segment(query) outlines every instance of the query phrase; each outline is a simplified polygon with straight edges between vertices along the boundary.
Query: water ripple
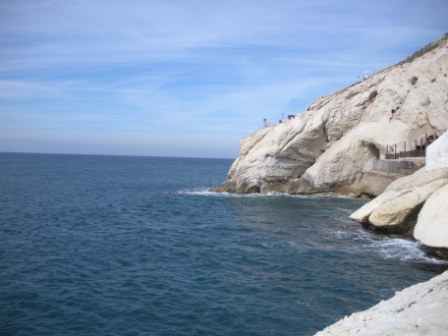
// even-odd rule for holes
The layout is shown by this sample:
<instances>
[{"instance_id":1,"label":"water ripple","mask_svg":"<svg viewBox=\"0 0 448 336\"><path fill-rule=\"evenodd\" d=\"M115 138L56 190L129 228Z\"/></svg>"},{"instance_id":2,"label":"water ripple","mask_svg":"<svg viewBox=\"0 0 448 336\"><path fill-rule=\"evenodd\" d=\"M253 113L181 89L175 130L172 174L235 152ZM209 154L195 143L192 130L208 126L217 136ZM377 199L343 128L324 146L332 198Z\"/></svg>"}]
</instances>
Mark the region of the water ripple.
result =
<instances>
[{"instance_id":1,"label":"water ripple","mask_svg":"<svg viewBox=\"0 0 448 336\"><path fill-rule=\"evenodd\" d=\"M439 271L426 266L441 263L426 256L415 242L373 235L349 220L347 216L364 202L342 197L287 197L278 194L248 196L210 193L207 186L216 185L224 178L230 164L229 160L18 155L0 155L0 182L2 186L0 220L0 332L6 335L287 335L295 334L310 335L346 314L365 308L413 283L427 279Z\"/></svg>"}]
</instances>

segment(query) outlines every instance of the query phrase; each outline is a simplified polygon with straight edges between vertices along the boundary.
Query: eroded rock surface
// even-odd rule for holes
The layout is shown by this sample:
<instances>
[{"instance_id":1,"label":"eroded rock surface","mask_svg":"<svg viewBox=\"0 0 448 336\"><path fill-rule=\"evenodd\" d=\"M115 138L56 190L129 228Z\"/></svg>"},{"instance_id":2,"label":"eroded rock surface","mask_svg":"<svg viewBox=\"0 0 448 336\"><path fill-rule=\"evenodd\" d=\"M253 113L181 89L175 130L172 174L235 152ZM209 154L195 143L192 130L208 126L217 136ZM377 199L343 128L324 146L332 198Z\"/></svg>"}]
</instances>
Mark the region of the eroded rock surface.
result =
<instances>
[{"instance_id":1,"label":"eroded rock surface","mask_svg":"<svg viewBox=\"0 0 448 336\"><path fill-rule=\"evenodd\" d=\"M355 196L366 195L377 196L390 181L390 177L375 176L378 183L372 183L372 176L365 176L387 147L392 144L413 143L416 138L425 134L442 134L448 127L448 34L440 40L408 60L385 70L348 88L329 96L324 97L312 104L306 112L299 113L296 118L274 126L265 128L241 141L240 155L229 170L226 182L213 190L242 193L278 191L292 193L336 192Z\"/></svg>"},{"instance_id":2,"label":"eroded rock surface","mask_svg":"<svg viewBox=\"0 0 448 336\"><path fill-rule=\"evenodd\" d=\"M444 186L448 185L448 168L434 170L429 172L422 168L414 174L401 178L391 183L382 194L363 206L351 215L350 218L379 231L404 233L413 227L417 220L417 217L425 201Z\"/></svg>"},{"instance_id":3,"label":"eroded rock surface","mask_svg":"<svg viewBox=\"0 0 448 336\"><path fill-rule=\"evenodd\" d=\"M448 303L448 270L446 272L426 282L415 285L395 294L391 299L384 301L365 311L356 313L344 318L336 323L317 333L316 336L342 335L349 336L353 335L362 336L384 335L431 336L436 336L447 335L448 329L448 319L446 318Z\"/></svg>"}]
</instances>

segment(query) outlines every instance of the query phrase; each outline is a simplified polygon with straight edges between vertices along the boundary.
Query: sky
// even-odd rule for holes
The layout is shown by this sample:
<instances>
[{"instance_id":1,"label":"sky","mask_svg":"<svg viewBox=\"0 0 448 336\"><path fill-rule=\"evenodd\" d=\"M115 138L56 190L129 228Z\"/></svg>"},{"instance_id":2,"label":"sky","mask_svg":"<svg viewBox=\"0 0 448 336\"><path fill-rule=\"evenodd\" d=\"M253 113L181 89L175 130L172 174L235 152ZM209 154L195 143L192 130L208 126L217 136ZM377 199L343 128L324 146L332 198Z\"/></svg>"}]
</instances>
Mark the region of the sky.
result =
<instances>
[{"instance_id":1,"label":"sky","mask_svg":"<svg viewBox=\"0 0 448 336\"><path fill-rule=\"evenodd\" d=\"M354 83L366 71L372 74L398 62L448 31L448 0L382 0L370 1L348 0L220 0L0 0L0 152L11 152L133 155L158 156L235 158L238 154L240 140L261 128L263 118L274 124L288 115L303 112L315 100Z\"/></svg>"}]
</instances>

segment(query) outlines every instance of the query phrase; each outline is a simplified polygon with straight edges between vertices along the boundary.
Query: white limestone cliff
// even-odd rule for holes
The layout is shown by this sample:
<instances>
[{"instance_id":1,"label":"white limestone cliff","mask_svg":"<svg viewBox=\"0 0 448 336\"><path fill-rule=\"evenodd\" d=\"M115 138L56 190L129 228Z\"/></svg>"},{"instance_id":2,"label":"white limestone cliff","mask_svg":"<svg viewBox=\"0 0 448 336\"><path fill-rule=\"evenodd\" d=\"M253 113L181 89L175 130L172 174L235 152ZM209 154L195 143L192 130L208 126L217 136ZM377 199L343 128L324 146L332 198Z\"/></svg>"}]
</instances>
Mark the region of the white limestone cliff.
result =
<instances>
[{"instance_id":1,"label":"white limestone cliff","mask_svg":"<svg viewBox=\"0 0 448 336\"><path fill-rule=\"evenodd\" d=\"M336 192L355 196L367 195L376 197L390 181L385 182L377 181L381 188L372 184L365 174L385 151L387 145L413 141L420 135L435 133L439 135L448 129L448 33L442 39L426 47L408 59L350 87L329 96L324 97L312 104L306 112L299 113L296 118L274 126L265 128L242 140L240 154L229 171L226 182L213 189L217 191L224 191L241 193L273 191L295 193Z\"/></svg>"}]
</instances>

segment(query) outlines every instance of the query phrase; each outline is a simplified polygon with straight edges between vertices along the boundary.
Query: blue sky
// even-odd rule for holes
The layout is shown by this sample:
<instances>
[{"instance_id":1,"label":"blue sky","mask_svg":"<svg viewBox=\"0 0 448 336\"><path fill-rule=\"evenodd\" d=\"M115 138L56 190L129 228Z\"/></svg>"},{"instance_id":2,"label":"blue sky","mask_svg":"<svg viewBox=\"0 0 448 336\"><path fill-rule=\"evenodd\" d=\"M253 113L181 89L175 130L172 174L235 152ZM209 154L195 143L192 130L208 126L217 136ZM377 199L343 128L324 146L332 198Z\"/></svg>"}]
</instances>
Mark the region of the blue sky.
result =
<instances>
[{"instance_id":1,"label":"blue sky","mask_svg":"<svg viewBox=\"0 0 448 336\"><path fill-rule=\"evenodd\" d=\"M283 116L302 112L316 99L354 83L364 71L376 72L403 59L448 31L448 0L409 1L399 0L355 1L299 0L145 0L0 0L0 151L210 157L237 157L240 139L260 129L263 117L274 123Z\"/></svg>"}]
</instances>

